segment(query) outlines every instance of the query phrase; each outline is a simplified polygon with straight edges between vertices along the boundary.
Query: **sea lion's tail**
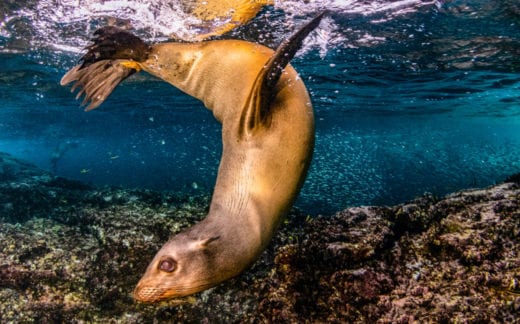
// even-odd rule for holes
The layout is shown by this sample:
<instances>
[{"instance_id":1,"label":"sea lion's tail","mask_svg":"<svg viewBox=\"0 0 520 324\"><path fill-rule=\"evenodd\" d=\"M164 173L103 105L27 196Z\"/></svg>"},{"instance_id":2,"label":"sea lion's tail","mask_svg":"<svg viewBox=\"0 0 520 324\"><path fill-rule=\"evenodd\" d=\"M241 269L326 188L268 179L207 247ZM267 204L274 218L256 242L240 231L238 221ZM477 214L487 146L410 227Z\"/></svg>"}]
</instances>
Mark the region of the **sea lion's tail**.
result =
<instances>
[{"instance_id":1,"label":"sea lion's tail","mask_svg":"<svg viewBox=\"0 0 520 324\"><path fill-rule=\"evenodd\" d=\"M127 31L112 26L108 26L97 30L94 34L93 43L86 47L87 52L80 60L80 64L68 71L61 80L60 84L65 85L74 82L71 92L78 88L80 89L75 99L77 99L85 94L82 104L90 103L85 110L91 110L97 108L111 93L118 84L132 74L140 70L139 62L146 60L149 54L151 47L139 38Z\"/></svg>"}]
</instances>

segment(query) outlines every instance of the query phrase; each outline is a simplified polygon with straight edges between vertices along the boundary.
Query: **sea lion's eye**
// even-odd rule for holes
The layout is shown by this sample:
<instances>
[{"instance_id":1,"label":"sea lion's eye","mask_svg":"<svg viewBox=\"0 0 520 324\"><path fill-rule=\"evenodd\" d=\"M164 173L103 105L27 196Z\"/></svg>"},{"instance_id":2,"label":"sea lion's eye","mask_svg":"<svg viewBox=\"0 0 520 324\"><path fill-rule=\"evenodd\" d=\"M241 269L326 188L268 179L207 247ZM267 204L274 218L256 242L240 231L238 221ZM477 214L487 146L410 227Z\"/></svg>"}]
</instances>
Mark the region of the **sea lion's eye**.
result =
<instances>
[{"instance_id":1,"label":"sea lion's eye","mask_svg":"<svg viewBox=\"0 0 520 324\"><path fill-rule=\"evenodd\" d=\"M160 261L158 267L159 270L167 272L174 272L177 267L177 263L174 259L170 258L167 258Z\"/></svg>"}]
</instances>

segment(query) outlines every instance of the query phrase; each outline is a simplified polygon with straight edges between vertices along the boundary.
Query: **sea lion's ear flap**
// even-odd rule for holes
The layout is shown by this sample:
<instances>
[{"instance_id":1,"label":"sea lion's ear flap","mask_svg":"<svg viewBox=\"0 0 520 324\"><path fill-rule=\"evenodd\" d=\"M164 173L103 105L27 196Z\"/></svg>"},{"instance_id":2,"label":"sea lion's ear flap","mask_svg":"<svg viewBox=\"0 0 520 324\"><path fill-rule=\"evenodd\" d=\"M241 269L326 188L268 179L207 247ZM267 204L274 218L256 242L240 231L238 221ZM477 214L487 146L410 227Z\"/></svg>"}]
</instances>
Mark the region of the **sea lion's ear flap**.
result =
<instances>
[{"instance_id":1,"label":"sea lion's ear flap","mask_svg":"<svg viewBox=\"0 0 520 324\"><path fill-rule=\"evenodd\" d=\"M246 102L246 106L241 117L240 135L247 131L251 131L258 126L268 124L269 110L272 100L276 94L274 90L284 69L300 48L304 40L319 24L325 13L323 12L302 27L293 35L281 43L275 52L258 75Z\"/></svg>"},{"instance_id":2,"label":"sea lion's ear flap","mask_svg":"<svg viewBox=\"0 0 520 324\"><path fill-rule=\"evenodd\" d=\"M204 239L203 239L197 242L197 244L198 248L202 249L206 248L213 242L221 238L219 237L221 236L213 236L215 237L211 237Z\"/></svg>"}]
</instances>

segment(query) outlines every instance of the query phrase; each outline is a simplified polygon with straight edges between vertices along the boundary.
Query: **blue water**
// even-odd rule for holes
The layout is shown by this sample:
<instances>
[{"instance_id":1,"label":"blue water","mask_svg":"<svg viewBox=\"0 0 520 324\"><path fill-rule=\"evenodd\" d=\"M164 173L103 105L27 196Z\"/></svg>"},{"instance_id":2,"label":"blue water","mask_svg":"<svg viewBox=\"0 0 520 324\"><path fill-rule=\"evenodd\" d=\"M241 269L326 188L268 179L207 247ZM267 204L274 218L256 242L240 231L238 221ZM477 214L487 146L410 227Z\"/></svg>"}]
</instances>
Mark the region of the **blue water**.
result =
<instances>
[{"instance_id":1,"label":"blue water","mask_svg":"<svg viewBox=\"0 0 520 324\"><path fill-rule=\"evenodd\" d=\"M463 3L454 0L379 25L362 16L331 15L339 26L386 37L384 41L364 47L334 44L325 50L315 47L300 55L293 61L312 95L316 118L316 145L312 167L296 205L308 213L329 214L349 206L400 203L427 192L439 195L466 188L488 186L520 171L520 82L519 17L515 11L501 11L490 2L475 1L468 2L481 17L460 12ZM220 126L202 104L159 80L140 74L125 81L99 109L87 113L82 110L67 89L59 86L60 77L78 60L79 55L35 45L20 51L4 50L0 56L0 150L29 161L58 175L97 184L179 191L189 194L211 194L221 153ZM10 38L0 38L0 48L8 49ZM478 10L487 8L486 15ZM498 11L501 15L490 19Z\"/></svg>"}]
</instances>

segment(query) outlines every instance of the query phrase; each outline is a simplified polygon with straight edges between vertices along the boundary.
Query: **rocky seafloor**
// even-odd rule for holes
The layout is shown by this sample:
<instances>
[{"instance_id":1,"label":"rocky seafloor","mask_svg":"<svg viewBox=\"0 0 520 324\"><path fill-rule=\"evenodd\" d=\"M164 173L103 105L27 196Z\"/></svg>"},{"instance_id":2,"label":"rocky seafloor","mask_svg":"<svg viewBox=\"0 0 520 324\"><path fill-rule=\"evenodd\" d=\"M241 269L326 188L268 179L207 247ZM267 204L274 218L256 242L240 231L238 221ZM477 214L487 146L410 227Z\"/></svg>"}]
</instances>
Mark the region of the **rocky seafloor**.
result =
<instances>
[{"instance_id":1,"label":"rocky seafloor","mask_svg":"<svg viewBox=\"0 0 520 324\"><path fill-rule=\"evenodd\" d=\"M439 199L428 195L405 204L392 207L363 207L346 209L332 216L311 217L293 209L267 249L251 269L215 288L186 299L152 304L135 303L130 294L156 251L172 234L204 217L209 201L207 197L184 197L171 193L96 187L54 176L4 154L0 155L0 323L56 323L151 323L174 322L219 323L248 322L256 323L355 322L403 323L418 322L455 323L520 322L520 175L512 176L508 182L484 189L462 191Z\"/></svg>"}]
</instances>

